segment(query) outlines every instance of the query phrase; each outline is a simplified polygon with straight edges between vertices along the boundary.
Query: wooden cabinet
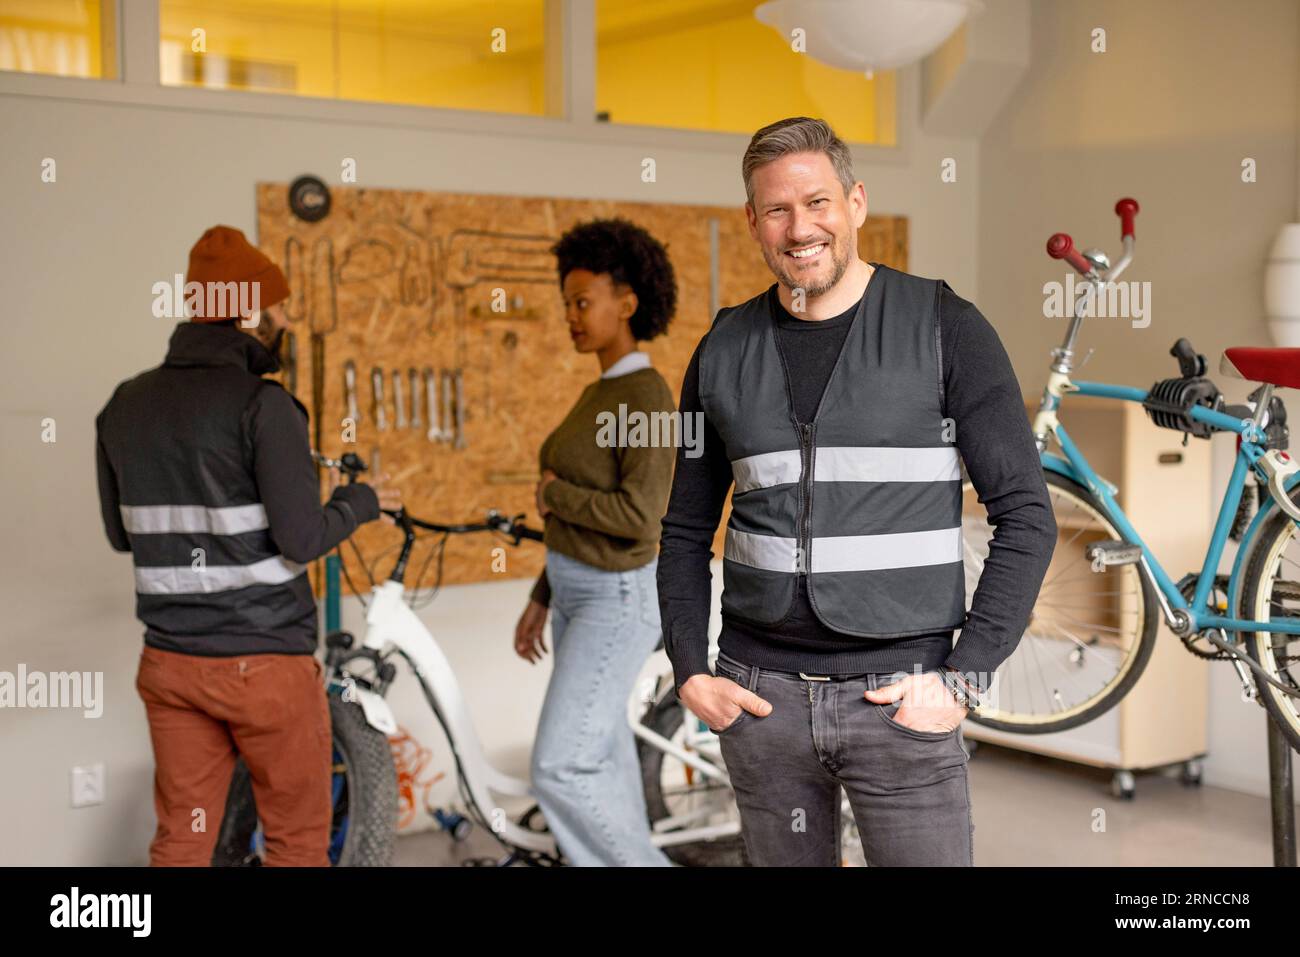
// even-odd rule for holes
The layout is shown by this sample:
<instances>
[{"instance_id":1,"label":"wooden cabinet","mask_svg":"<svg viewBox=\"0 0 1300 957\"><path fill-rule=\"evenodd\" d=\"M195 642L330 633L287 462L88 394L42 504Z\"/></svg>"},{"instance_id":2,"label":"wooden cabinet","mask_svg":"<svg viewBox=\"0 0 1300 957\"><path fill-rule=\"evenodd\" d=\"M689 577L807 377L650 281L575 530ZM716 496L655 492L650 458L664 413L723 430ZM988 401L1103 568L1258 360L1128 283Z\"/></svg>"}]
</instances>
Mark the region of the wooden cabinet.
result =
<instances>
[{"instance_id":1,"label":"wooden cabinet","mask_svg":"<svg viewBox=\"0 0 1300 957\"><path fill-rule=\"evenodd\" d=\"M1070 436L1085 453L1097 473L1119 487L1117 500L1173 581L1201 568L1218 503L1212 501L1210 440L1191 438L1182 446L1183 433L1156 427L1138 403L1067 395L1059 418ZM969 738L1103 767L1133 771L1184 762L1204 755L1207 741L1208 662L1192 655L1160 619L1153 652L1139 681L1119 704L1093 721L1068 731L1036 735L1014 734L988 729L968 720L963 731ZM1053 570L1080 556L1084 543L1069 519L1061 521ZM1105 591L1109 574L1097 574L1096 614L1086 620L1103 627L1125 613ZM967 518L983 518L983 508L968 490L965 508ZM1025 401L1030 418L1038 406L1038 395ZM1231 556L1225 555L1220 571L1226 573ZM1159 606L1147 610L1159 619Z\"/></svg>"}]
</instances>

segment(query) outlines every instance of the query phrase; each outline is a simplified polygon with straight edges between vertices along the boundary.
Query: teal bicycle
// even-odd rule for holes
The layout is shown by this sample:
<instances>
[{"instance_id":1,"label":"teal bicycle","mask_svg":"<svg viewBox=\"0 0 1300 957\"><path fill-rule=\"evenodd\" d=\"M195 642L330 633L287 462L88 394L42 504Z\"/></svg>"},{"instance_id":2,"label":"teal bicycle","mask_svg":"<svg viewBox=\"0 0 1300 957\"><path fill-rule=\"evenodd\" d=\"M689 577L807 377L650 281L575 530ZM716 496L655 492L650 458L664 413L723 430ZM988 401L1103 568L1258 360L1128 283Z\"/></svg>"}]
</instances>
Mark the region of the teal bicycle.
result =
<instances>
[{"instance_id":1,"label":"teal bicycle","mask_svg":"<svg viewBox=\"0 0 1300 957\"><path fill-rule=\"evenodd\" d=\"M1280 387L1300 388L1300 348L1228 348L1219 367L1222 373L1261 383L1244 405L1228 405L1206 373L1206 359L1180 338L1170 351L1179 361L1180 375L1146 389L1071 379L1080 324L1133 260L1136 201L1124 198L1114 207L1122 222L1123 254L1113 266L1101 250L1077 251L1068 235L1058 232L1048 241L1048 254L1069 264L1083 277L1065 340L1052 354L1051 372L1032 425L1059 531L1056 552L1022 641L997 672L990 702L970 719L985 726L1018 733L1051 733L1082 725L1115 706L1140 678L1155 645L1159 615L1194 655L1233 663L1248 699L1260 701L1296 750L1300 750L1300 688L1296 666L1300 631L1300 466L1287 454L1286 410L1274 390ZM1118 487L1096 473L1057 416L1067 395L1102 397L1140 403L1155 425L1205 439L1217 431L1238 434L1237 456L1201 569L1174 582L1115 500ZM968 595L975 589L993 533L986 522L968 517L963 531ZM1241 542L1228 575L1218 571L1228 537Z\"/></svg>"}]
</instances>

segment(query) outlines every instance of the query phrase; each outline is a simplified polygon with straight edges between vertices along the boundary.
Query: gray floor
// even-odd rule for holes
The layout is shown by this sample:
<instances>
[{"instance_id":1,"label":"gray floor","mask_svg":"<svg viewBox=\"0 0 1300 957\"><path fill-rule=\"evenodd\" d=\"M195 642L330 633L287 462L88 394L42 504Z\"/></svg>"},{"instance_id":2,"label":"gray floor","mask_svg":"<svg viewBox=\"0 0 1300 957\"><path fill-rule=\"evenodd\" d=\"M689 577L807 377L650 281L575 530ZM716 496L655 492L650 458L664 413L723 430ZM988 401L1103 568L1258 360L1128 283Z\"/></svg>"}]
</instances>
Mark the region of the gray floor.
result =
<instances>
[{"instance_id":1,"label":"gray floor","mask_svg":"<svg viewBox=\"0 0 1300 957\"><path fill-rule=\"evenodd\" d=\"M1138 774L1136 797L1130 801L1111 796L1109 772L981 743L970 761L972 797L975 808L976 866L1272 866L1269 801L1210 786L1185 787L1178 778L1154 773ZM441 831L422 832L398 840L397 866L452 866L473 857L500 857L500 848L488 835L476 828L465 842L457 844Z\"/></svg>"},{"instance_id":2,"label":"gray floor","mask_svg":"<svg viewBox=\"0 0 1300 957\"><path fill-rule=\"evenodd\" d=\"M976 864L982 866L1272 866L1270 809L1268 800L1210 786L1187 787L1177 777L1151 772L1136 775L1136 797L1127 801L1110 795L1111 772L983 743L971 760L972 798L975 812Z\"/></svg>"}]
</instances>

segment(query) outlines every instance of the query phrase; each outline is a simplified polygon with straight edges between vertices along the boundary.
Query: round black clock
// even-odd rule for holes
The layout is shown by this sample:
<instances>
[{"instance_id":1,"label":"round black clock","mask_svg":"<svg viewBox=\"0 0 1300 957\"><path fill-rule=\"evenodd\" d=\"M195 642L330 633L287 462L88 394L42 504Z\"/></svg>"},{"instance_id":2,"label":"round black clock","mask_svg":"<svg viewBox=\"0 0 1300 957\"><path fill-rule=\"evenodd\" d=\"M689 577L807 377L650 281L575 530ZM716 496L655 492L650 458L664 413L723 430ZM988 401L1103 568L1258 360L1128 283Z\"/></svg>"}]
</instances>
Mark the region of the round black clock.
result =
<instances>
[{"instance_id":1,"label":"round black clock","mask_svg":"<svg viewBox=\"0 0 1300 957\"><path fill-rule=\"evenodd\" d=\"M302 175L295 179L289 187L289 206L294 215L307 222L316 222L328 215L331 204L330 193L325 183L317 177L310 175Z\"/></svg>"}]
</instances>

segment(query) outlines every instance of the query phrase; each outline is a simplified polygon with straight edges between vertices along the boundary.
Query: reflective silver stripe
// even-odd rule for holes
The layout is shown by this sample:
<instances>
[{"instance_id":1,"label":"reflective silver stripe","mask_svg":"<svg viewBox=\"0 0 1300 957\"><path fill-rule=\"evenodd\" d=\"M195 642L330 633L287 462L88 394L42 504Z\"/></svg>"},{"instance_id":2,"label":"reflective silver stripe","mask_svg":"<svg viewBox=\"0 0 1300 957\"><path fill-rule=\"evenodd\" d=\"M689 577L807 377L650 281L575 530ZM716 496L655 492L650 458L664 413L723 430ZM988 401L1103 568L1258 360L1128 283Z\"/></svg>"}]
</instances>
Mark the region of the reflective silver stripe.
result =
<instances>
[{"instance_id":1,"label":"reflective silver stripe","mask_svg":"<svg viewBox=\"0 0 1300 957\"><path fill-rule=\"evenodd\" d=\"M742 532L728 526L725 541L724 557L728 560L758 568L784 572L797 572L797 562L796 539Z\"/></svg>"},{"instance_id":2,"label":"reflective silver stripe","mask_svg":"<svg viewBox=\"0 0 1300 957\"><path fill-rule=\"evenodd\" d=\"M136 591L141 594L165 595L180 594L201 594L231 590L260 584L268 585L285 583L306 572L305 566L290 562L281 556L275 556L249 565L229 566L208 566L196 568L190 566L140 567L135 569Z\"/></svg>"},{"instance_id":3,"label":"reflective silver stripe","mask_svg":"<svg viewBox=\"0 0 1300 957\"><path fill-rule=\"evenodd\" d=\"M817 537L812 540L811 573L866 571L943 564L962 561L961 544L961 526L931 531L852 536ZM728 526L724 555L727 560L771 571L795 573L799 571L795 539L742 532Z\"/></svg>"},{"instance_id":4,"label":"reflective silver stripe","mask_svg":"<svg viewBox=\"0 0 1300 957\"><path fill-rule=\"evenodd\" d=\"M269 528L265 508L260 504L215 508L200 506L120 506L124 526L127 532L136 534L201 533L233 535Z\"/></svg>"},{"instance_id":5,"label":"reflective silver stripe","mask_svg":"<svg viewBox=\"0 0 1300 957\"><path fill-rule=\"evenodd\" d=\"M864 571L954 563L962 561L961 542L961 526L930 531L853 536L820 537L813 539L811 550L811 573Z\"/></svg>"},{"instance_id":6,"label":"reflective silver stripe","mask_svg":"<svg viewBox=\"0 0 1300 957\"><path fill-rule=\"evenodd\" d=\"M956 446L924 447L817 447L815 455L814 482L932 482L960 480L960 460ZM737 493L798 482L801 470L801 453L796 449L748 456L731 462Z\"/></svg>"},{"instance_id":7,"label":"reflective silver stripe","mask_svg":"<svg viewBox=\"0 0 1300 957\"><path fill-rule=\"evenodd\" d=\"M820 482L935 482L960 480L960 462L956 446L918 448L888 447L817 447L815 455L814 480Z\"/></svg>"},{"instance_id":8,"label":"reflective silver stripe","mask_svg":"<svg viewBox=\"0 0 1300 957\"><path fill-rule=\"evenodd\" d=\"M799 482L801 468L801 453L799 449L758 454L734 460L732 464L735 486L734 493L738 494L754 489Z\"/></svg>"}]
</instances>

